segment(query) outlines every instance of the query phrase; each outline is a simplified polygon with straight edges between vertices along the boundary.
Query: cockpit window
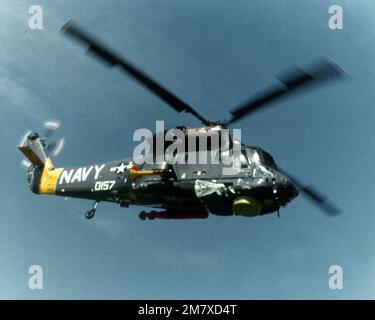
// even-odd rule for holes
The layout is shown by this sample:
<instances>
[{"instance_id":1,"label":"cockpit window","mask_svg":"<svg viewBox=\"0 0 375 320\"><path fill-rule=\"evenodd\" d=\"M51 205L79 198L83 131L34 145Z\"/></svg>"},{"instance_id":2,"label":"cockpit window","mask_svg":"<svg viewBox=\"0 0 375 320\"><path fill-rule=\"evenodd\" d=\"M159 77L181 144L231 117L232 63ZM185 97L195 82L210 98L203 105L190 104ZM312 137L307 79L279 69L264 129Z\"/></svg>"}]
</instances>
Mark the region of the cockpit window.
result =
<instances>
[{"instance_id":1,"label":"cockpit window","mask_svg":"<svg viewBox=\"0 0 375 320\"><path fill-rule=\"evenodd\" d=\"M276 169L276 164L272 156L268 153L262 150L261 154L263 159L262 160L263 163L267 166L271 168Z\"/></svg>"},{"instance_id":2,"label":"cockpit window","mask_svg":"<svg viewBox=\"0 0 375 320\"><path fill-rule=\"evenodd\" d=\"M275 169L277 168L276 164L273 158L270 154L263 150L257 147L254 147L246 149L247 157L249 160L249 164L251 164L251 162L263 164L265 166L270 168Z\"/></svg>"},{"instance_id":3,"label":"cockpit window","mask_svg":"<svg viewBox=\"0 0 375 320\"><path fill-rule=\"evenodd\" d=\"M249 163L246 156L244 151L242 151L240 155L240 163L242 170L243 168L247 168L249 167Z\"/></svg>"}]
</instances>

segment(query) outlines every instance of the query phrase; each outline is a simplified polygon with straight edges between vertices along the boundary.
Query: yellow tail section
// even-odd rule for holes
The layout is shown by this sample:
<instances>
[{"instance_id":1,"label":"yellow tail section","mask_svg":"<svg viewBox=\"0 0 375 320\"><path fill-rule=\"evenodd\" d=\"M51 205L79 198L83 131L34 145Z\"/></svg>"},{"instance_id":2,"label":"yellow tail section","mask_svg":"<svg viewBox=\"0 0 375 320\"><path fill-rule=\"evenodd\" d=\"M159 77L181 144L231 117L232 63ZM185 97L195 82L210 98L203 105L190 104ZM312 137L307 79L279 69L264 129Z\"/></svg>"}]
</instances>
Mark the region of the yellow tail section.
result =
<instances>
[{"instance_id":1,"label":"yellow tail section","mask_svg":"<svg viewBox=\"0 0 375 320\"><path fill-rule=\"evenodd\" d=\"M47 158L46 162L45 162L41 177L39 188L39 193L42 194L55 194L57 182L60 175L63 169L64 168L54 168L50 158Z\"/></svg>"}]
</instances>

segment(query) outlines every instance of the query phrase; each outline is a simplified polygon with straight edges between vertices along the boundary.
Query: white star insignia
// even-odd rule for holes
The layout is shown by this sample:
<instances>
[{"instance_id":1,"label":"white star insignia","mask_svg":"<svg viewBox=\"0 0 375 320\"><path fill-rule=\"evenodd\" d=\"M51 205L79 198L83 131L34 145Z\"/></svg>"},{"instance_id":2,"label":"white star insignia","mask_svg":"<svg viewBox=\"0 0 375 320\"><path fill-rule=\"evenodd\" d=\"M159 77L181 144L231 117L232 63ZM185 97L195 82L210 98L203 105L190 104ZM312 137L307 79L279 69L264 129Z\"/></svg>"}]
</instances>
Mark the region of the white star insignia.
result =
<instances>
[{"instance_id":1,"label":"white star insignia","mask_svg":"<svg viewBox=\"0 0 375 320\"><path fill-rule=\"evenodd\" d=\"M127 170L128 170L132 167L132 163L131 162L128 164L126 165L124 162L122 163L118 166L117 167L113 167L109 170L112 172L116 171L116 174L124 173L126 169Z\"/></svg>"}]
</instances>

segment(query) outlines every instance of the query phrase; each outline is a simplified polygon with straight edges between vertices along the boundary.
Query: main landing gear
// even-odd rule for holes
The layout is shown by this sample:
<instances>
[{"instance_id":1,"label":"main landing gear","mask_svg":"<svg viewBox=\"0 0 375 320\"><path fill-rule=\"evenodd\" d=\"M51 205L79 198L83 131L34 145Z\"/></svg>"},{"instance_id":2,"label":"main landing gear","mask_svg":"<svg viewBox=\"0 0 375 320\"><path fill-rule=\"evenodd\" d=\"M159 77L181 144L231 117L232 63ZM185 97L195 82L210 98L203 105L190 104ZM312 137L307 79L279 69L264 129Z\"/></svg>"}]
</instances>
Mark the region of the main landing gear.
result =
<instances>
[{"instance_id":1,"label":"main landing gear","mask_svg":"<svg viewBox=\"0 0 375 320\"><path fill-rule=\"evenodd\" d=\"M85 217L87 219L92 219L94 217L96 210L97 207L99 203L99 201L95 201L91 209L87 211L86 210Z\"/></svg>"}]
</instances>

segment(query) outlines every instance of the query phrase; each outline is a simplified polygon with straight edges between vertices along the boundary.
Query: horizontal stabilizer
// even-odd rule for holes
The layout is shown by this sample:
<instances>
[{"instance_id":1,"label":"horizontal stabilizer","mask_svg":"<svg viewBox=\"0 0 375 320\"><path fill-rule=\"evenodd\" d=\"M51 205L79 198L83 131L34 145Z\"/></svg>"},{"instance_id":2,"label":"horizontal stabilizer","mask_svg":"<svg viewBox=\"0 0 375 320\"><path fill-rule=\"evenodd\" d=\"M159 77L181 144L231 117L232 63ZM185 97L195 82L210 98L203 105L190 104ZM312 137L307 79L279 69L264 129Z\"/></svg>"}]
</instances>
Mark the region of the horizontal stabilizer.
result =
<instances>
[{"instance_id":1,"label":"horizontal stabilizer","mask_svg":"<svg viewBox=\"0 0 375 320\"><path fill-rule=\"evenodd\" d=\"M34 166L44 166L48 158L44 149L43 144L37 133L30 133L27 138L27 141L25 145L21 146L18 147L21 152L23 153L32 164Z\"/></svg>"}]
</instances>

